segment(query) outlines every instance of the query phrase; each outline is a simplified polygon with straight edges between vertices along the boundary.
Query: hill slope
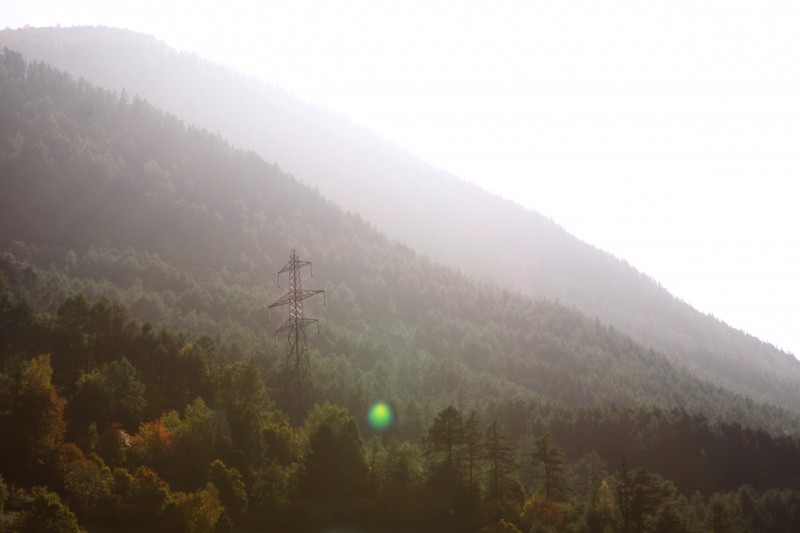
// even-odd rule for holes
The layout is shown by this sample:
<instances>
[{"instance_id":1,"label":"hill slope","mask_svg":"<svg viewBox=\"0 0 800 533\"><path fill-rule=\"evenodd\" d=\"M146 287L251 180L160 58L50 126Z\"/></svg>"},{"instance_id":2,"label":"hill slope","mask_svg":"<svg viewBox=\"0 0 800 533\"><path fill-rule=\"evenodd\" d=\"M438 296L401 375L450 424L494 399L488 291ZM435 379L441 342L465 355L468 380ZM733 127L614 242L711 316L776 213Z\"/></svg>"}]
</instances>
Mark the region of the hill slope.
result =
<instances>
[{"instance_id":1,"label":"hill slope","mask_svg":"<svg viewBox=\"0 0 800 533\"><path fill-rule=\"evenodd\" d=\"M129 305L135 317L219 337L232 351L280 360L281 354L264 322L266 305L281 294L273 278L293 247L317 263L315 286L328 289L328 307L306 306L313 313L321 313L325 323L314 354L319 400L334 400L357 413L375 395L406 400L422 395L448 402L477 404L523 396L567 406L606 404L676 407L757 427L800 432L799 417L782 410L756 403L702 381L620 333L558 303L534 301L498 287L477 283L388 239L252 153L239 152L208 132L190 128L137 97L132 100L88 85L40 63L27 67L20 55L6 51L0 63L0 237L5 252L0 263L3 280L40 309L54 311L64 297L82 289L91 296L108 295ZM354 386L361 393L341 397Z\"/></svg>"},{"instance_id":2,"label":"hill slope","mask_svg":"<svg viewBox=\"0 0 800 533\"><path fill-rule=\"evenodd\" d=\"M668 293L656 282L617 259L574 238L550 220L428 166L402 150L330 112L303 104L279 89L171 49L148 36L107 28L47 28L0 31L0 44L19 49L29 58L42 60L107 87L138 94L185 119L221 133L237 146L251 148L313 186L348 210L358 212L383 231L437 260L532 295L561 301L620 329L643 345L653 347L702 377L757 398L800 409L800 365L793 357L697 311Z\"/></svg>"}]
</instances>

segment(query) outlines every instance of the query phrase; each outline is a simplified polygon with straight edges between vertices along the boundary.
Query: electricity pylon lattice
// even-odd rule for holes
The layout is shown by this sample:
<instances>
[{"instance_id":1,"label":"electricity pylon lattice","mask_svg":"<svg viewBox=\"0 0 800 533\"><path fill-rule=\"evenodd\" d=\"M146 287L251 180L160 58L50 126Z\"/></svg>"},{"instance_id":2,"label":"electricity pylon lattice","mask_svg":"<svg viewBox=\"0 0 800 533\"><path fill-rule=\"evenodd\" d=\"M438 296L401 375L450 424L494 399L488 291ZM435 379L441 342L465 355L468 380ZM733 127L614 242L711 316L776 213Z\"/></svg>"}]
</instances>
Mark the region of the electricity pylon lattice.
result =
<instances>
[{"instance_id":1,"label":"electricity pylon lattice","mask_svg":"<svg viewBox=\"0 0 800 533\"><path fill-rule=\"evenodd\" d=\"M324 299L324 290L303 290L301 282L301 269L306 266L310 267L311 274L313 278L313 268L310 261L301 261L298 257L296 251L292 250L289 261L278 273L278 283L280 287L280 274L288 272L290 279L288 292L270 305L268 309L285 305L289 305L289 317L275 332L276 339L279 334L288 331L287 352L285 363L287 371L291 377L290 390L293 389L294 397L298 400L310 379L309 368L309 359L305 328L309 324L316 323L319 331L319 324L318 319L304 318L302 301L321 292Z\"/></svg>"}]
</instances>

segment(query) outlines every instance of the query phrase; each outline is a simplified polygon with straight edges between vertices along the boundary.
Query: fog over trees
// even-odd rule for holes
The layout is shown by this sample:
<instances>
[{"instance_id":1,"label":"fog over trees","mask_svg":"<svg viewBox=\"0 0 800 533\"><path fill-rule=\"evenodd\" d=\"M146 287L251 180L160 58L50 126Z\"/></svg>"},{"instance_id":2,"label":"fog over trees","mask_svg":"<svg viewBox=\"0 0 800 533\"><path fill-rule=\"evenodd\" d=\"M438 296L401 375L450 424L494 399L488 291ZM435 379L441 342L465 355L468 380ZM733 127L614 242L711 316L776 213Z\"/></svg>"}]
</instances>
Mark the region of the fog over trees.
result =
<instances>
[{"instance_id":1,"label":"fog over trees","mask_svg":"<svg viewBox=\"0 0 800 533\"><path fill-rule=\"evenodd\" d=\"M431 168L417 158L330 111L304 103L280 89L187 54L178 53L148 36L110 28L50 28L0 31L0 44L15 47L32 59L40 59L100 85L139 96L193 124L218 132L236 146L257 151L267 161L274 162L346 209L362 216L379 230L440 262L485 280L537 298L558 300L621 330L641 344L664 354L703 378L745 394L787 406L800 407L800 367L790 355L695 310L627 263L576 239L551 220L484 191L449 174Z\"/></svg>"},{"instance_id":2,"label":"fog over trees","mask_svg":"<svg viewBox=\"0 0 800 533\"><path fill-rule=\"evenodd\" d=\"M260 151L241 151L224 131L135 88L108 89L76 76L7 48L0 57L0 445L0 531L140 530L195 531L356 529L374 531L793 531L800 526L800 403L794 359L692 310L622 263L573 239L554 224L429 169L384 143L384 151L363 149L375 140L331 117L331 132L304 124L321 138L303 141L276 126L273 143L284 143L276 164ZM274 324L266 324L266 306L282 294L275 275L292 249L315 262L314 286L326 289L327 306L307 301L322 328L310 335L311 380L302 417L291 417L283 390L285 346L273 339ZM109 39L102 53L136 75L146 62L184 74L169 80L216 80L225 86L208 99L258 116L268 108L264 87L118 30L75 30L80 38L60 49L65 58L89 49L95 34ZM359 179L404 179L408 188L383 190L381 206L397 229L367 215L282 170L292 138L299 157ZM528 235L530 248L519 249L520 286L511 277L510 235L504 223ZM385 431L370 426L366 413L377 400L389 405L396 417ZM354 143L350 134L362 136L354 151L333 150L342 160L335 166L321 149L327 139ZM273 121L320 120L317 114L295 102ZM425 206L412 206L412 192L430 178ZM449 197L452 220L437 219L433 205ZM30 31L31 41L55 51L48 32ZM508 265L465 262L480 250ZM462 261L484 271L464 272L453 267ZM158 53L138 55L143 45Z\"/></svg>"}]
</instances>

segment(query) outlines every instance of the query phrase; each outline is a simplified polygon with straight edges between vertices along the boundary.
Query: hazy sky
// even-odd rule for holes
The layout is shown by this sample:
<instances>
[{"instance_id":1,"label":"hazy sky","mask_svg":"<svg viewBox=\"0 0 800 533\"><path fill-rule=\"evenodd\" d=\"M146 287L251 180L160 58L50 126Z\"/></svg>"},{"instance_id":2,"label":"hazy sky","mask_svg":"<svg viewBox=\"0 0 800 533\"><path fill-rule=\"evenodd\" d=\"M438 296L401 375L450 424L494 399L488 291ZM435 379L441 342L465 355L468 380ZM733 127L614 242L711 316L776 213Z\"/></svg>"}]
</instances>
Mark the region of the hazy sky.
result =
<instances>
[{"instance_id":1,"label":"hazy sky","mask_svg":"<svg viewBox=\"0 0 800 533\"><path fill-rule=\"evenodd\" d=\"M553 218L573 234L630 262L693 306L800 356L800 7L800 2L790 1L507 1L324 1L203 0L114 2L107 0L0 0L0 27L95 24L124 27L151 34L168 43L279 84L303 98L335 109L440 167Z\"/></svg>"}]
</instances>

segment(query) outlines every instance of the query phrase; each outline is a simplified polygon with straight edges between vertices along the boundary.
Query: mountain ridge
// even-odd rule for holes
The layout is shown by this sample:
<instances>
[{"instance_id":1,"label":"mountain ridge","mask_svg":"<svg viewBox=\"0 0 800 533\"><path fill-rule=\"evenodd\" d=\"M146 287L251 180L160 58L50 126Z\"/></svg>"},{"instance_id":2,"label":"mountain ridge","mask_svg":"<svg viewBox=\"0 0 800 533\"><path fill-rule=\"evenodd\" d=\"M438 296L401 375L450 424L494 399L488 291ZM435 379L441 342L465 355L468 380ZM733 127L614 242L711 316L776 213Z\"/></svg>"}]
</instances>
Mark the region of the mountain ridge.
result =
<instances>
[{"instance_id":1,"label":"mountain ridge","mask_svg":"<svg viewBox=\"0 0 800 533\"><path fill-rule=\"evenodd\" d=\"M679 362L699 375L746 394L787 405L800 406L795 384L800 383L800 365L789 355L694 309L671 295L656 282L615 257L579 241L550 220L430 166L336 114L301 102L272 85L240 76L191 55L177 53L151 37L106 27L0 31L0 44L19 46L31 58L39 56L100 84L138 94L189 121L220 132L237 145L256 149L262 156L275 162L347 209L358 212L384 232L439 261L533 296L558 300L599 318ZM133 50L141 52L133 61L113 61ZM227 94L239 94L235 103L221 104ZM359 197L342 198L345 191L359 191ZM215 78L210 88L192 91L190 87L202 87ZM389 204L377 200L383 197L392 198Z\"/></svg>"},{"instance_id":2,"label":"mountain ridge","mask_svg":"<svg viewBox=\"0 0 800 533\"><path fill-rule=\"evenodd\" d=\"M280 296L272 276L287 260L274 250L297 248L300 255L324 263L327 280L318 283L329 292L328 331L319 340L316 364L351 381L357 369L328 367L340 358L365 372L407 372L406 381L429 392L457 398L472 390L485 399L504 391L498 382L516 383L529 393L568 405L610 404L678 407L777 431L800 432L800 416L710 385L610 327L553 301L536 301L497 286L476 282L386 237L356 215L348 213L255 154L236 150L217 136L187 126L144 101L99 89L40 63L27 66L14 52L6 52L0 114L1 219L6 250L0 270L11 286L44 310L80 289L95 297L109 294L130 306L133 315L201 334L221 335L234 351L278 357L264 327L265 305ZM352 398L339 402L357 413L363 400ZM338 390L321 388L321 399L337 398ZM399 338L409 344L390 347ZM430 352L420 361L420 349Z\"/></svg>"}]
</instances>

